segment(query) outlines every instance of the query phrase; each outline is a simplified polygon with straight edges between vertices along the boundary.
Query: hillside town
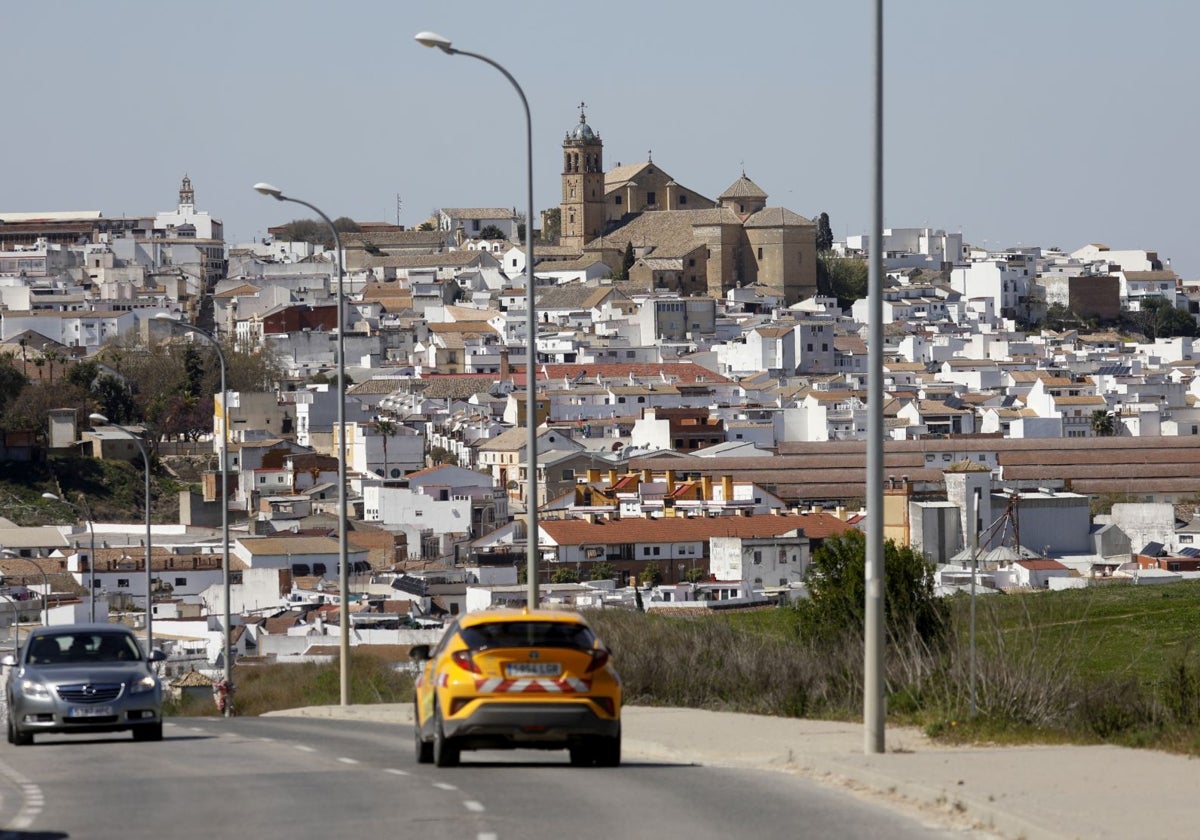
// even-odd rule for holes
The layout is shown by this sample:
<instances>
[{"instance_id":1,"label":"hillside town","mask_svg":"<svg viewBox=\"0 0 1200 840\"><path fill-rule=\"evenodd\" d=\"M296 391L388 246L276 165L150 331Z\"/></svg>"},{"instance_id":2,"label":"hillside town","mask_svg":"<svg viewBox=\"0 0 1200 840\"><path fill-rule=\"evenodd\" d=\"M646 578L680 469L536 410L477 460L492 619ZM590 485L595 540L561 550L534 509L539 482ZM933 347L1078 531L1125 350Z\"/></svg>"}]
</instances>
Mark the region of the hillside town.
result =
<instances>
[{"instance_id":1,"label":"hillside town","mask_svg":"<svg viewBox=\"0 0 1200 840\"><path fill-rule=\"evenodd\" d=\"M686 187L654 159L610 165L582 107L561 141L562 203L531 220L511 207L444 208L414 227L356 220L332 243L281 224L256 242L226 243L222 224L185 174L174 209L129 217L77 211L0 212L0 353L35 388L52 386L83 361L132 389L110 349L191 345L204 356L207 342L266 359L276 374L270 388L207 393L199 441L139 418L122 425L96 421L96 406L54 406L37 427L0 432L0 459L16 465L67 452L171 470L180 482L178 523L102 522L64 507L60 525L25 527L0 517L0 634L27 622L68 623L111 612L150 614L169 677L220 673L227 635L236 657L296 661L331 658L339 640L338 610L349 603L351 645L410 645L435 638L445 618L493 605L527 603L525 557L537 556L542 605L684 611L738 609L802 599L810 557L821 542L882 516L885 536L922 554L934 568L940 593L1081 587L1113 578L1163 585L1200 573L1200 382L1192 349L1200 312L1200 280L1185 280L1154 250L1087 244L990 249L940 228L890 228L878 244L865 235L827 242L828 221L779 205L742 170L716 198ZM878 249L884 262L884 509L867 511L867 299L840 283L829 267L861 266ZM348 591L340 591L339 521L346 519ZM228 580L223 565L223 516L230 535Z\"/></svg>"}]
</instances>

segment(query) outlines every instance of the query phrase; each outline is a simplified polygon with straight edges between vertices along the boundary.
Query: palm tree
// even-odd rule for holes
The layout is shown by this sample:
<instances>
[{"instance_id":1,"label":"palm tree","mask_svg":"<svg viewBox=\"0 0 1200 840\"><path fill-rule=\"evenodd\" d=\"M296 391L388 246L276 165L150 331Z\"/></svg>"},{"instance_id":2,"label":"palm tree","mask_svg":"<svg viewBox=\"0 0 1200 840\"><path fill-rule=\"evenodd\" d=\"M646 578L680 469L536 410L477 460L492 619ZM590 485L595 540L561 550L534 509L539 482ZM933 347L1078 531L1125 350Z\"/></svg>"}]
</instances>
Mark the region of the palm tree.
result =
<instances>
[{"instance_id":1,"label":"palm tree","mask_svg":"<svg viewBox=\"0 0 1200 840\"><path fill-rule=\"evenodd\" d=\"M388 449L388 439L396 434L397 430L395 424L391 421L385 418L377 418L375 423L376 429L382 437L383 442L384 460L383 476L386 481L389 476Z\"/></svg>"}]
</instances>

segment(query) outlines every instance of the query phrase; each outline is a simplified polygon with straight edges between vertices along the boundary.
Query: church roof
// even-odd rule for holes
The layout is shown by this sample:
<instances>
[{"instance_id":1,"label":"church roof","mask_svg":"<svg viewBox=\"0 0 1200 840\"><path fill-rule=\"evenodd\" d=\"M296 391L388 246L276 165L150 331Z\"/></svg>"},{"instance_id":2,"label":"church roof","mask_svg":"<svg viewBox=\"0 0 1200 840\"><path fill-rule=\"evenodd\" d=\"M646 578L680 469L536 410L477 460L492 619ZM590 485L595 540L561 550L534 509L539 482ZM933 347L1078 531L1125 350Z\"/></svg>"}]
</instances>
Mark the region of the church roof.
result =
<instances>
[{"instance_id":1,"label":"church roof","mask_svg":"<svg viewBox=\"0 0 1200 840\"><path fill-rule=\"evenodd\" d=\"M814 222L794 212L784 208L769 207L752 214L745 222L746 228L779 227L814 226Z\"/></svg>"},{"instance_id":2,"label":"church roof","mask_svg":"<svg viewBox=\"0 0 1200 840\"><path fill-rule=\"evenodd\" d=\"M743 173L739 178L718 197L718 200L730 198L752 198L765 200L769 195Z\"/></svg>"}]
</instances>

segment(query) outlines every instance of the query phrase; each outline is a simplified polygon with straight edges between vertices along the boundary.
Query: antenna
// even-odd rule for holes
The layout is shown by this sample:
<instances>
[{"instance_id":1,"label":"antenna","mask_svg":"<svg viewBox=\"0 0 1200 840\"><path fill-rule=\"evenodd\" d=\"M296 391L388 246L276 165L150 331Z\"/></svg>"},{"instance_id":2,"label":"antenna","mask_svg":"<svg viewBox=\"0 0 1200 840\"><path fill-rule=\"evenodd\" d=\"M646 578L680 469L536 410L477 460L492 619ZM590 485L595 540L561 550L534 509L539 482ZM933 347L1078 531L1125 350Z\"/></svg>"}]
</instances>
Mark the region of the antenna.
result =
<instances>
[{"instance_id":1,"label":"antenna","mask_svg":"<svg viewBox=\"0 0 1200 840\"><path fill-rule=\"evenodd\" d=\"M396 195L396 223L398 227L400 224L402 201L401 197L398 192Z\"/></svg>"}]
</instances>

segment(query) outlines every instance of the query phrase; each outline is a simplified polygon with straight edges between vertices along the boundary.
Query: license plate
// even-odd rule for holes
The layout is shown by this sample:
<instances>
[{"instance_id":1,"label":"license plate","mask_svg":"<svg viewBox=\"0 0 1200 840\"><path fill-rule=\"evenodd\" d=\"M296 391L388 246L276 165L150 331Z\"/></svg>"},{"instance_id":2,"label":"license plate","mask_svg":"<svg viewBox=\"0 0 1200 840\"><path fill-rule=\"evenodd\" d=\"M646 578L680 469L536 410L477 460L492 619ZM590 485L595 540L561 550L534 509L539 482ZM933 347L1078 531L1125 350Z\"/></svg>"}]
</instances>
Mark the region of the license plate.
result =
<instances>
[{"instance_id":1,"label":"license plate","mask_svg":"<svg viewBox=\"0 0 1200 840\"><path fill-rule=\"evenodd\" d=\"M83 707L71 707L68 711L68 717L75 718L106 717L112 716L114 714L112 706L85 706Z\"/></svg>"},{"instance_id":2,"label":"license plate","mask_svg":"<svg viewBox=\"0 0 1200 840\"><path fill-rule=\"evenodd\" d=\"M526 677L558 677L561 673L561 663L539 662L514 662L506 665L506 675L511 678Z\"/></svg>"}]
</instances>

